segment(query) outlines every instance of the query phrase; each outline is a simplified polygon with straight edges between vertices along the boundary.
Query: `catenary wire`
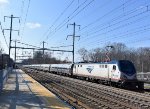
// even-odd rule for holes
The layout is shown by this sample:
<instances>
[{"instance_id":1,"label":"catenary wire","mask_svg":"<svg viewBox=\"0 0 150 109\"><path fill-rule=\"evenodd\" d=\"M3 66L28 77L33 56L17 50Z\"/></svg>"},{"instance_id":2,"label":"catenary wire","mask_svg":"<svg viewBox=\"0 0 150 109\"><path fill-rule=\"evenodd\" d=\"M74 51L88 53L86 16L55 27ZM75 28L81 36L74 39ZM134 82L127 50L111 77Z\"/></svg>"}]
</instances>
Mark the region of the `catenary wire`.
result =
<instances>
[{"instance_id":1,"label":"catenary wire","mask_svg":"<svg viewBox=\"0 0 150 109\"><path fill-rule=\"evenodd\" d=\"M29 9L30 8L30 4L31 0L29 0L27 10L25 17L24 25L22 31L22 36L24 34L24 30L27 18Z\"/></svg>"},{"instance_id":2,"label":"catenary wire","mask_svg":"<svg viewBox=\"0 0 150 109\"><path fill-rule=\"evenodd\" d=\"M48 39L48 35L47 37L46 34L49 34L50 30L54 25L55 23L59 21L59 20L70 7L73 3L75 0L72 0L68 5L63 11L62 13L61 11L61 13L57 18L48 29L44 34L43 36L46 36L46 39Z\"/></svg>"},{"instance_id":3,"label":"catenary wire","mask_svg":"<svg viewBox=\"0 0 150 109\"><path fill-rule=\"evenodd\" d=\"M2 25L0 21L0 26L4 39L7 46L9 48L5 35L4 36Z\"/></svg>"}]
</instances>

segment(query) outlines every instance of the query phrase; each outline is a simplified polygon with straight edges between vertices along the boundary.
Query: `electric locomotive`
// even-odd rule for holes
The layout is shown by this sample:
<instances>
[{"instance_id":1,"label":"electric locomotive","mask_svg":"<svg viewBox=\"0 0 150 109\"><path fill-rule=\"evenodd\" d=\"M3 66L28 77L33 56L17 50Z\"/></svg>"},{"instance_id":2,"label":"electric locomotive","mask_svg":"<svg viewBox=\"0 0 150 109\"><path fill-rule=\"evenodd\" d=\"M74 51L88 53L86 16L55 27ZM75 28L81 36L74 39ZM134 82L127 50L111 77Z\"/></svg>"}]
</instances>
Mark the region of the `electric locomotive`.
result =
<instances>
[{"instance_id":1,"label":"electric locomotive","mask_svg":"<svg viewBox=\"0 0 150 109\"><path fill-rule=\"evenodd\" d=\"M74 64L73 71L73 75L79 77L85 77L87 79L91 79L98 80L99 82L119 85L124 87L124 86L132 84L136 84L137 81L136 76L136 71L134 66L133 63L127 60L120 60L116 61L105 62L95 63L78 63Z\"/></svg>"},{"instance_id":2,"label":"electric locomotive","mask_svg":"<svg viewBox=\"0 0 150 109\"><path fill-rule=\"evenodd\" d=\"M88 80L95 80L101 83L118 86L123 87L134 87L143 88L144 86L145 85L141 82L138 82L136 76L136 70L133 63L131 61L127 60L118 60L114 61L106 62L90 63L86 63L62 64L43 64L27 66L30 67L42 70L61 75L70 76L76 78L80 78Z\"/></svg>"}]
</instances>

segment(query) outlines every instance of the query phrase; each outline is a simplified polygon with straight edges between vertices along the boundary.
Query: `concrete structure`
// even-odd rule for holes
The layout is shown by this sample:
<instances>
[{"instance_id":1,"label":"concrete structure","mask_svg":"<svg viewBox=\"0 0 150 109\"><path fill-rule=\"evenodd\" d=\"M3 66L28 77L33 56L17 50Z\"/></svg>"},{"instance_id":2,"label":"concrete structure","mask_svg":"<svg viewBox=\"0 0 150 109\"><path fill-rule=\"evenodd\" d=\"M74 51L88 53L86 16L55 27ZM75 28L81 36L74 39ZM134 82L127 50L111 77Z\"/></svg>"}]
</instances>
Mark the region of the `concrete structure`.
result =
<instances>
[{"instance_id":1,"label":"concrete structure","mask_svg":"<svg viewBox=\"0 0 150 109\"><path fill-rule=\"evenodd\" d=\"M36 81L22 71L18 69L16 70L12 70L14 71L10 74L6 84L5 85L2 92L1 91L0 98L0 109L69 109L72 107L70 106L61 100L56 96L48 90L41 85Z\"/></svg>"}]
</instances>

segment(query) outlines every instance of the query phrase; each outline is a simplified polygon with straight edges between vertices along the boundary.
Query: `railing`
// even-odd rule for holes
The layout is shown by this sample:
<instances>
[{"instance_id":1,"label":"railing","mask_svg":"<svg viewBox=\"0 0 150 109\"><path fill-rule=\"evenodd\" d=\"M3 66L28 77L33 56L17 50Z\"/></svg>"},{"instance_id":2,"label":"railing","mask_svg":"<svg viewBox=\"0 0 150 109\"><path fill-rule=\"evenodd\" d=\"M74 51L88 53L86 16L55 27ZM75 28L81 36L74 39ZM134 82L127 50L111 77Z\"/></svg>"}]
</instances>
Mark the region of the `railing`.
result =
<instances>
[{"instance_id":1,"label":"railing","mask_svg":"<svg viewBox=\"0 0 150 109\"><path fill-rule=\"evenodd\" d=\"M8 67L8 68L0 70L0 94L2 90L4 86L4 85L6 82L8 78L9 73L12 71L12 67Z\"/></svg>"}]
</instances>

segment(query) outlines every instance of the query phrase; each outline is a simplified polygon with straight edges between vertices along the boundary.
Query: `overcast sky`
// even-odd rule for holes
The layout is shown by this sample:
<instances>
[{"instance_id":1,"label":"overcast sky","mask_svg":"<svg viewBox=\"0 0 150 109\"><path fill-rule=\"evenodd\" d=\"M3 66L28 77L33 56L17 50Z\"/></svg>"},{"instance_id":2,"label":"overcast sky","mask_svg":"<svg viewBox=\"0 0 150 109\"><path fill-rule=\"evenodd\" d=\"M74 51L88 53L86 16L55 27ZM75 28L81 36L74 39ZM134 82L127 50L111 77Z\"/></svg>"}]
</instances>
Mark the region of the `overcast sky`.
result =
<instances>
[{"instance_id":1,"label":"overcast sky","mask_svg":"<svg viewBox=\"0 0 150 109\"><path fill-rule=\"evenodd\" d=\"M75 45L76 53L78 49L83 47L87 49L93 49L98 47L102 47L109 43L118 42L125 43L129 47L149 47L150 39L150 21L150 0L0 0L0 21L4 30L10 28L10 19L6 18L4 23L4 16L9 16L12 14L16 17L20 17L21 21L19 25L18 19L13 19L13 29L20 30L20 34L14 31L12 35L12 40L18 40L21 42L37 46L42 48L42 41L46 41L45 47L49 48L54 47L72 45L72 37L66 37L73 34L73 26L69 25L75 22L78 25L80 25L80 29L76 26L76 36L80 36L80 38L76 38ZM4 49L5 53L8 53L8 49L3 35L0 30L0 41L1 45ZM70 60L71 53L57 53L59 52L53 53L51 53L59 58L65 59L68 56ZM9 44L9 31L5 31L5 35L7 43ZM72 50L72 47L66 47L62 48L56 48L61 49ZM21 53L26 52L18 49L18 55L21 55ZM19 44L16 45L18 46L30 47ZM28 54L32 54L32 52L28 50ZM13 49L11 54L14 54ZM14 45L14 42L11 43Z\"/></svg>"}]
</instances>

